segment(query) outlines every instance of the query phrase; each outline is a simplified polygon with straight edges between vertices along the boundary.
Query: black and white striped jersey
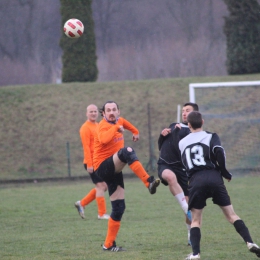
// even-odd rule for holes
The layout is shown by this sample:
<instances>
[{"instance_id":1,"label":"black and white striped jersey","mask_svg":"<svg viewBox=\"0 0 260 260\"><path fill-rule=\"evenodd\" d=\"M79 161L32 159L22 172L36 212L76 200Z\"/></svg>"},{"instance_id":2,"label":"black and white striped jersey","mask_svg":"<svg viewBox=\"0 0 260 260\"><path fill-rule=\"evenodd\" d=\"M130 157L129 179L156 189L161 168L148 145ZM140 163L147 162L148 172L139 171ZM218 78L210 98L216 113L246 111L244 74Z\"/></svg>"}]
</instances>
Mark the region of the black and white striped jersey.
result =
<instances>
[{"instance_id":1,"label":"black and white striped jersey","mask_svg":"<svg viewBox=\"0 0 260 260\"><path fill-rule=\"evenodd\" d=\"M218 147L222 149L225 155L224 149L221 145L219 137L216 133L213 133L205 131L201 131L199 132L191 133L179 142L179 147L181 154L182 162L186 169L189 178L194 172L201 171L208 169L219 169L215 154L214 149Z\"/></svg>"},{"instance_id":2,"label":"black and white striped jersey","mask_svg":"<svg viewBox=\"0 0 260 260\"><path fill-rule=\"evenodd\" d=\"M171 133L166 136L160 135L158 141L158 146L160 153L159 158L159 162L163 162L169 164L174 164L177 166L183 167L181 160L180 152L178 147L179 141L190 133L188 126L180 122L181 128L180 130L178 127L174 128L177 123L173 123L168 127L171 129Z\"/></svg>"}]
</instances>

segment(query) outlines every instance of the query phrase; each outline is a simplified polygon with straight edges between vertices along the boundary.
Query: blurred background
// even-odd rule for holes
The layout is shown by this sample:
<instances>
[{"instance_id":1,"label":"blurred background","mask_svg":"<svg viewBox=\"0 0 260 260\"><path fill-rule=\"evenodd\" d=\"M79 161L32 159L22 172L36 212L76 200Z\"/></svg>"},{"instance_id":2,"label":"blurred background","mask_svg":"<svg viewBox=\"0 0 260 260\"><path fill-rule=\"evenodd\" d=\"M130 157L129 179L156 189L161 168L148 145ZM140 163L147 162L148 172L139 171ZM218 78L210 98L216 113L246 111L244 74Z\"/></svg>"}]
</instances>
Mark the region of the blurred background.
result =
<instances>
[{"instance_id":1,"label":"blurred background","mask_svg":"<svg viewBox=\"0 0 260 260\"><path fill-rule=\"evenodd\" d=\"M98 59L97 63L99 72L98 81L137 80L144 79L178 77L226 75L225 61L226 57L226 45L225 36L223 32L224 18L228 13L226 4L221 0L159 0L114 0L110 1L104 0L92 0L92 6ZM0 86L18 84L51 83L61 83L62 62L61 61L62 51L59 45L62 29L59 0L0 0L0 7Z\"/></svg>"},{"instance_id":2,"label":"blurred background","mask_svg":"<svg viewBox=\"0 0 260 260\"><path fill-rule=\"evenodd\" d=\"M141 141L133 145L130 134L125 134L125 143L136 149L139 159L149 171L156 173L156 162L159 154L157 142L161 130L181 118L178 108L189 100L189 83L198 83L241 81L259 81L260 64L259 60L260 36L258 36L260 22L258 1L240 0L238 6L234 0L94 0L90 1L70 0L63 1L67 8L65 15L72 13L71 3L91 4L94 24L98 73L97 82L67 82L62 85L62 50L60 46L61 36L66 43L76 42L63 34L63 26L61 12L61 0L0 0L0 7L0 145L1 170L0 179L41 178L87 175L82 165L83 157L82 147L79 135L79 129L86 119L85 113L87 105L93 103L100 107L108 100L114 100L120 105L121 115L139 128ZM227 153L227 161L229 168L236 174L259 174L260 164L260 97L259 85L242 87L209 89L204 88L195 90L196 100L206 120L205 129L219 134ZM225 20L226 16L236 25L229 30L234 33L231 45L224 33ZM227 69L227 56L238 70L245 64L249 69L228 76ZM71 66L75 68L82 66L78 62L86 63L80 54L79 59L69 47L70 61L77 62ZM88 42L87 31L78 40L86 51L84 36ZM226 52L235 49L232 55ZM230 3L228 11L226 2ZM234 18L235 12L240 14ZM233 12L230 16L230 8Z\"/></svg>"}]
</instances>

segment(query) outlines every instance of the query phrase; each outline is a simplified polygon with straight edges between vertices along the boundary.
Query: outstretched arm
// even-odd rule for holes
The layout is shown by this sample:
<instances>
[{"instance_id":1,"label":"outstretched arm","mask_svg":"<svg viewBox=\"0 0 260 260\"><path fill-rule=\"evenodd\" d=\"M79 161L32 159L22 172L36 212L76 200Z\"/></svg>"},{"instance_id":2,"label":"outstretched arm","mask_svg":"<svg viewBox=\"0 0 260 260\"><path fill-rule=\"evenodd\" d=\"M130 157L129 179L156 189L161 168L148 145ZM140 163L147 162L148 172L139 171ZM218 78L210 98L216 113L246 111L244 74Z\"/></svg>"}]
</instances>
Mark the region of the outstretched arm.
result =
<instances>
[{"instance_id":1,"label":"outstretched arm","mask_svg":"<svg viewBox=\"0 0 260 260\"><path fill-rule=\"evenodd\" d=\"M135 142L139 140L139 132L137 128L128 121L126 119L122 119L124 120L123 123L123 127L131 132L132 132L133 135L132 140Z\"/></svg>"}]
</instances>

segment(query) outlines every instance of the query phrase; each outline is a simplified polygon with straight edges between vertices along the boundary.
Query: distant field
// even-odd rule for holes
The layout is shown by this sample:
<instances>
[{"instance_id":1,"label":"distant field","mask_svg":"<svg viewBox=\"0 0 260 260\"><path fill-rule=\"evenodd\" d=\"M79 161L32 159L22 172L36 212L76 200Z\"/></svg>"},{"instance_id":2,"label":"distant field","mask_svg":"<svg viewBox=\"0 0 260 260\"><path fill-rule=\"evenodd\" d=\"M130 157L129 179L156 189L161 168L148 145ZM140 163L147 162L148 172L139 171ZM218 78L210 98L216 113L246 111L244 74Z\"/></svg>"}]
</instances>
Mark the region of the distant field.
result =
<instances>
[{"instance_id":1,"label":"distant field","mask_svg":"<svg viewBox=\"0 0 260 260\"><path fill-rule=\"evenodd\" d=\"M150 102L151 112L151 132L155 154L158 158L157 141L161 129L167 126L177 118L177 105L189 101L188 83L206 82L259 80L260 74L250 75L218 77L208 77L165 79L138 81L95 83L80 83L52 85L9 86L0 88L0 151L1 165L0 180L26 178L39 178L68 176L66 144L70 143L71 172L72 176L84 175L85 171L82 166L82 150L78 132L80 127L85 120L85 109L88 104L94 103L100 106L108 100L114 100L119 104L122 115L139 128L141 140L136 144L132 143L130 134L125 133L125 143L134 147L142 163L146 165L149 160L149 154L147 106Z\"/></svg>"},{"instance_id":2,"label":"distant field","mask_svg":"<svg viewBox=\"0 0 260 260\"><path fill-rule=\"evenodd\" d=\"M126 194L126 208L117 240L117 244L126 248L127 252L114 253L102 251L101 246L105 239L107 228L107 221L97 219L97 211L95 202L86 207L85 211L86 219L82 221L73 205L75 201L80 199L94 186L90 183L85 183L35 184L15 186L0 186L1 205L0 210L0 260L7 260L95 260L111 259L116 260L182 260L191 252L191 248L187 246L187 233L183 214L176 201L164 185L159 186L156 194L151 196L139 179L125 180ZM249 252L245 244L232 225L227 222L218 207L212 204L211 200L208 200L208 205L205 209L202 229L201 254L203 260L228 260L232 259L249 260L258 259L255 255ZM230 194L236 213L244 220L250 231L255 243L260 245L259 208L260 203L259 190L260 177L239 177L226 184ZM106 194L108 212L112 210Z\"/></svg>"}]
</instances>

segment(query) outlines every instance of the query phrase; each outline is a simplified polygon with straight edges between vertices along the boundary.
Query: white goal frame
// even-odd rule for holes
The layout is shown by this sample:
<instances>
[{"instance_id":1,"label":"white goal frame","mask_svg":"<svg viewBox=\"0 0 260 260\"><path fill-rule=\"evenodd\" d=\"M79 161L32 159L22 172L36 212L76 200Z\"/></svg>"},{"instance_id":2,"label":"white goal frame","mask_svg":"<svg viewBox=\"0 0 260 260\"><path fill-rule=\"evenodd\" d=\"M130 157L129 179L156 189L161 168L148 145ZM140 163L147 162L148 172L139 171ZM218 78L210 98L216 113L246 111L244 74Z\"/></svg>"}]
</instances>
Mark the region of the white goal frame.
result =
<instances>
[{"instance_id":1,"label":"white goal frame","mask_svg":"<svg viewBox=\"0 0 260 260\"><path fill-rule=\"evenodd\" d=\"M195 94L195 89L197 88L201 88L220 87L229 87L250 86L259 85L260 87L260 81L241 81L237 82L223 82L205 83L193 83L189 84L189 96L190 102L196 103Z\"/></svg>"},{"instance_id":2,"label":"white goal frame","mask_svg":"<svg viewBox=\"0 0 260 260\"><path fill-rule=\"evenodd\" d=\"M258 152L254 154L248 154L248 161L253 160L254 162L257 161L257 163L252 166L249 164L242 162L246 159L243 156L243 151L244 139L238 145L242 146L242 148L237 148L241 150L239 150L234 152L231 145L227 145L227 150L231 151L232 156L229 156L229 161L231 169L237 173L237 174L241 174L253 172L260 172L260 156ZM189 99L191 103L196 103L196 99L195 95L196 89L201 89L201 90L203 96L204 91L207 87L210 91L210 89L220 87L218 88L243 87L253 87L257 88L257 95L260 95L260 81L259 80L255 81L248 81L226 82L222 82L200 83L189 83ZM254 145L249 142L246 143L246 147L253 147L250 153L258 149L259 140L260 132L253 138L258 138ZM260 129L259 122L259 118L257 115L257 121L253 124L257 124L255 129ZM223 133L223 137L227 138L226 132ZM253 123L249 123L251 127ZM241 162L240 159L240 158L244 159ZM212 110L211 113L215 113ZM225 142L228 142L226 138ZM237 161L240 162L242 163L237 163ZM206 116L206 112L205 114L204 116Z\"/></svg>"}]
</instances>

